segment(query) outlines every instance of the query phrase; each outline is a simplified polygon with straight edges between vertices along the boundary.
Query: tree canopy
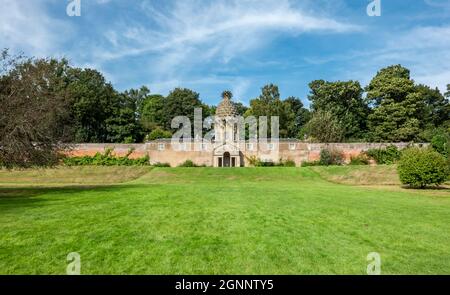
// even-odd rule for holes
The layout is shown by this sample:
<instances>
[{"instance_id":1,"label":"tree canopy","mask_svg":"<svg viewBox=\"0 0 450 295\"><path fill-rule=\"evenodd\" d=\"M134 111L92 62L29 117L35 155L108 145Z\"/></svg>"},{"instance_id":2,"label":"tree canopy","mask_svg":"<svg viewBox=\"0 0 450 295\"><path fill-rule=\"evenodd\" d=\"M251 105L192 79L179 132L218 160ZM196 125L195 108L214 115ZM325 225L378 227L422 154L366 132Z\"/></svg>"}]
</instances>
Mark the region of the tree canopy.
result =
<instances>
[{"instance_id":1,"label":"tree canopy","mask_svg":"<svg viewBox=\"0 0 450 295\"><path fill-rule=\"evenodd\" d=\"M56 159L55 149L61 148L61 143L102 142L132 143L155 138L168 137L172 134L171 121L176 116L186 116L193 121L195 108L202 108L204 118L215 113L216 107L205 104L200 98L200 94L188 88L175 88L166 96L151 92L147 86L118 92L105 78L102 73L94 69L73 67L64 59L32 59L21 56L12 56L5 50L0 53L0 161L5 165L31 165L35 163L50 163ZM311 104L307 109L300 98L292 96L282 100L278 85L269 84L262 87L260 95L250 101L248 106L240 102L233 101L239 115L267 116L269 120L268 136L270 136L270 116L279 116L280 137L328 142L335 141L374 141L378 142L431 141L437 131L450 133L450 83L444 95L439 89L416 83L411 79L410 70L400 65L394 65L379 70L367 86L363 88L358 81L332 81L316 80L309 83L310 92L307 98ZM232 92L223 92L231 97Z\"/></svg>"},{"instance_id":2,"label":"tree canopy","mask_svg":"<svg viewBox=\"0 0 450 295\"><path fill-rule=\"evenodd\" d=\"M366 119L370 109L362 97L363 90L358 81L350 81L344 82L340 81L334 82L329 82L321 80L317 80L310 83L309 85L311 92L308 98L311 102L311 108L313 112L329 112L340 124L343 129L343 138L351 139L362 138L366 129Z\"/></svg>"}]
</instances>

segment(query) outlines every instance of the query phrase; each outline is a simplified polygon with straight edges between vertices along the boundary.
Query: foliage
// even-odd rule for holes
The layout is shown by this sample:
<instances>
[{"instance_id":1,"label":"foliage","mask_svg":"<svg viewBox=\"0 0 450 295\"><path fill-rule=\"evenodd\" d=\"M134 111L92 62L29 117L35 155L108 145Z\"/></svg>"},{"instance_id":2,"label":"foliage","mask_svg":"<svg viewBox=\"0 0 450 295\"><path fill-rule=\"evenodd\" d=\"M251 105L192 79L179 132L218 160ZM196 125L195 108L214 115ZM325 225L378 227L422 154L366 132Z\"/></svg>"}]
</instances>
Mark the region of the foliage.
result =
<instances>
[{"instance_id":1,"label":"foliage","mask_svg":"<svg viewBox=\"0 0 450 295\"><path fill-rule=\"evenodd\" d=\"M258 161L255 166L258 167L274 167L278 165L275 162L271 161L266 161L258 160Z\"/></svg>"},{"instance_id":2,"label":"foliage","mask_svg":"<svg viewBox=\"0 0 450 295\"><path fill-rule=\"evenodd\" d=\"M414 81L410 77L410 71L400 65L385 68L379 71L366 88L368 101L373 107L372 113L368 117L368 123L371 139L375 141L393 142L410 141L417 139L421 129L423 114L422 112L425 108L425 103L421 94L414 85Z\"/></svg>"},{"instance_id":3,"label":"foliage","mask_svg":"<svg viewBox=\"0 0 450 295\"><path fill-rule=\"evenodd\" d=\"M55 148L55 144L45 145L49 138L57 139L57 143L82 142L107 142L127 143L142 142L150 132L154 138L167 137L168 133L161 134L161 130L171 131L171 121L176 116L186 116L193 122L194 108L201 108L204 118L215 113L215 107L202 103L199 93L185 88L174 88L167 97L151 93L147 87L119 92L107 81L102 73L94 69L83 69L70 66L66 60L44 59L27 59L21 56L11 57L5 49L0 56L1 69L0 78L1 120L3 153L9 157L15 153L8 149L10 130L18 122L14 137L29 141L20 143L22 148L38 141L40 146L21 153L15 152L16 161L36 162L37 157L48 163L56 161L54 152L51 157L44 151ZM233 102L239 115L268 116L268 136L271 136L271 116L279 116L279 137L284 138L298 138L321 142L359 141L363 139L376 142L431 141L437 129L443 128L450 133L450 84L446 94L442 95L438 89L433 89L425 85L416 85L410 76L410 71L400 65L395 65L380 70L366 88L367 98L363 99L363 89L358 81L335 81L314 80L309 84L310 90L311 111L305 108L301 100L292 96L282 101L278 85L266 84L257 98L251 100L249 107L239 103ZM41 128L46 123L49 130L36 132L29 130ZM24 127L19 124L27 124L30 134L25 136ZM41 122L34 122L32 117L46 118ZM37 104L36 97L42 97L42 106ZM231 91L224 91L223 95L232 96ZM23 102L30 94L30 103ZM248 139L248 125L245 133Z\"/></svg>"},{"instance_id":4,"label":"foliage","mask_svg":"<svg viewBox=\"0 0 450 295\"><path fill-rule=\"evenodd\" d=\"M257 98L250 101L250 108L245 115L252 115L257 118L261 116L266 116L268 121L267 122L267 136L270 137L271 133L272 123L270 119L271 116L279 116L279 136L283 138L287 137L296 133L295 131L292 131L293 126L289 126L295 119L296 114L293 111L290 103L285 103L280 99L280 95L279 90L277 86L273 84L269 84L264 86L261 91L261 95Z\"/></svg>"},{"instance_id":5,"label":"foliage","mask_svg":"<svg viewBox=\"0 0 450 295\"><path fill-rule=\"evenodd\" d=\"M143 166L150 165L148 155L140 158L134 159L129 158L133 151L131 148L127 155L121 157L117 157L113 155L113 149L105 149L105 153L97 153L93 156L70 157L66 157L63 159L63 163L68 166L84 166L88 165L99 166Z\"/></svg>"},{"instance_id":6,"label":"foliage","mask_svg":"<svg viewBox=\"0 0 450 295\"><path fill-rule=\"evenodd\" d=\"M447 180L450 173L448 165L445 158L440 154L432 149L416 148L410 148L403 151L401 158L398 165L398 171L400 179L402 183L414 187L424 188L430 185L439 185L443 183Z\"/></svg>"},{"instance_id":7,"label":"foliage","mask_svg":"<svg viewBox=\"0 0 450 295\"><path fill-rule=\"evenodd\" d=\"M249 108L240 102L232 102L234 105L238 115L240 116L244 116L245 112L246 113L248 109Z\"/></svg>"},{"instance_id":8,"label":"foliage","mask_svg":"<svg viewBox=\"0 0 450 295\"><path fill-rule=\"evenodd\" d=\"M54 59L29 59L19 56L11 56L6 49L0 55L0 164L9 168L16 167L46 166L55 164L58 159L58 152L67 146L63 144L70 133L68 126L70 119L69 109L72 97L67 90L68 62L64 60L59 61Z\"/></svg>"},{"instance_id":9,"label":"foliage","mask_svg":"<svg viewBox=\"0 0 450 295\"><path fill-rule=\"evenodd\" d=\"M319 163L324 166L335 165L340 165L344 164L344 157L343 152L335 149L331 149L325 148L321 150Z\"/></svg>"},{"instance_id":10,"label":"foliage","mask_svg":"<svg viewBox=\"0 0 450 295\"><path fill-rule=\"evenodd\" d=\"M353 165L369 165L370 161L370 160L367 154L365 153L360 153L359 155L355 156L351 156L350 163L348 164Z\"/></svg>"},{"instance_id":11,"label":"foliage","mask_svg":"<svg viewBox=\"0 0 450 295\"><path fill-rule=\"evenodd\" d=\"M382 165L387 164L387 165L396 163L400 158L401 154L401 153L396 146L392 145L389 146L385 148L373 149L369 149L366 153L368 156L376 161L376 163Z\"/></svg>"},{"instance_id":12,"label":"foliage","mask_svg":"<svg viewBox=\"0 0 450 295\"><path fill-rule=\"evenodd\" d=\"M316 80L309 84L311 91L307 98L311 101L311 107L313 112L321 111L324 112L329 112L333 118L340 122L341 128L343 128L343 137L347 139L352 138L361 138L365 132L366 128L366 119L369 112L369 108L362 98L363 90L358 81L349 81L345 82L341 81L334 82L330 82L322 80Z\"/></svg>"},{"instance_id":13,"label":"foliage","mask_svg":"<svg viewBox=\"0 0 450 295\"><path fill-rule=\"evenodd\" d=\"M164 101L163 118L163 126L160 126L165 130L171 130L171 125L172 119L176 116L187 116L193 124L194 120L194 112L195 108L200 108L205 109L205 107L202 103L199 98L199 93L193 91L189 89L183 88L176 88L172 91L171 91Z\"/></svg>"},{"instance_id":14,"label":"foliage","mask_svg":"<svg viewBox=\"0 0 450 295\"><path fill-rule=\"evenodd\" d=\"M98 71L91 69L87 69L71 68L69 74L69 83L68 88L72 95L74 100L71 109L74 127L74 142L107 142L108 138L108 133L106 121L114 116L115 112L115 107L118 103L119 97L112 85L106 82L104 76Z\"/></svg>"},{"instance_id":15,"label":"foliage","mask_svg":"<svg viewBox=\"0 0 450 295\"><path fill-rule=\"evenodd\" d=\"M289 160L281 161L279 162L281 162L281 166L286 167L296 167L296 165L295 161L291 160L287 159Z\"/></svg>"},{"instance_id":16,"label":"foliage","mask_svg":"<svg viewBox=\"0 0 450 295\"><path fill-rule=\"evenodd\" d=\"M263 161L255 156L250 156L252 157L247 157L248 163L249 161L250 166L259 167L294 167L296 166L295 161L288 159L285 160L281 159L276 163L272 161Z\"/></svg>"},{"instance_id":17,"label":"foliage","mask_svg":"<svg viewBox=\"0 0 450 295\"><path fill-rule=\"evenodd\" d=\"M323 111L318 111L313 114L311 120L306 124L305 129L306 134L312 141L317 142L329 143L336 142L341 142L344 137L344 132L342 124L333 116L331 112Z\"/></svg>"},{"instance_id":18,"label":"foliage","mask_svg":"<svg viewBox=\"0 0 450 295\"><path fill-rule=\"evenodd\" d=\"M154 164L151 166L158 167L170 167L172 166L168 163L159 163L159 162Z\"/></svg>"},{"instance_id":19,"label":"foliage","mask_svg":"<svg viewBox=\"0 0 450 295\"><path fill-rule=\"evenodd\" d=\"M194 163L194 162L190 160L186 160L186 161L179 165L177 166L180 167L200 167Z\"/></svg>"},{"instance_id":20,"label":"foliage","mask_svg":"<svg viewBox=\"0 0 450 295\"><path fill-rule=\"evenodd\" d=\"M450 158L450 134L444 130L443 129L439 129L433 137L431 141L431 144L432 148L447 158Z\"/></svg>"},{"instance_id":21,"label":"foliage","mask_svg":"<svg viewBox=\"0 0 450 295\"><path fill-rule=\"evenodd\" d=\"M165 139L170 138L172 137L172 133L169 131L162 130L161 128L156 128L149 134L148 134L145 138L146 141L150 141L158 139Z\"/></svg>"},{"instance_id":22,"label":"foliage","mask_svg":"<svg viewBox=\"0 0 450 295\"><path fill-rule=\"evenodd\" d=\"M161 95L148 95L142 103L140 112L141 112L140 116L140 120L143 127L145 131L149 131L158 128L162 128L165 124L165 119L164 108L165 98Z\"/></svg>"},{"instance_id":23,"label":"foliage","mask_svg":"<svg viewBox=\"0 0 450 295\"><path fill-rule=\"evenodd\" d=\"M445 122L450 120L450 104L449 100L444 97L441 93L438 88L433 89L428 86L424 85L419 85L415 87L415 91L419 93L424 103L424 108L420 114L420 120L422 123L423 128L435 128L443 125Z\"/></svg>"},{"instance_id":24,"label":"foliage","mask_svg":"<svg viewBox=\"0 0 450 295\"><path fill-rule=\"evenodd\" d=\"M286 110L292 110L294 117L286 124L287 132L287 138L299 138L301 130L304 126L310 119L311 115L309 110L305 108L302 102L299 98L293 97L289 97L282 102L286 105Z\"/></svg>"}]
</instances>

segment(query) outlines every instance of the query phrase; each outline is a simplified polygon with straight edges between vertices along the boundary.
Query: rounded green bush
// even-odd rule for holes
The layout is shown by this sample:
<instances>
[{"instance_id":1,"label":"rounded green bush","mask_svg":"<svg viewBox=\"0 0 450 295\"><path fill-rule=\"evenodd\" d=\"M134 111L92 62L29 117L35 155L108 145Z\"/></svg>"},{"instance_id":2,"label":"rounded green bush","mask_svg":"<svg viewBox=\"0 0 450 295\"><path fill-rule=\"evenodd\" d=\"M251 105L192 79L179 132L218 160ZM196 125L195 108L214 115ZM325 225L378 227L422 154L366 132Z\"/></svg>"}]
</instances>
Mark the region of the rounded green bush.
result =
<instances>
[{"instance_id":1,"label":"rounded green bush","mask_svg":"<svg viewBox=\"0 0 450 295\"><path fill-rule=\"evenodd\" d=\"M445 182L448 178L450 171L446 159L440 154L432 149L414 148L410 148L403 151L398 166L398 171L400 179L402 183L414 187L424 188L430 185L439 185Z\"/></svg>"}]
</instances>

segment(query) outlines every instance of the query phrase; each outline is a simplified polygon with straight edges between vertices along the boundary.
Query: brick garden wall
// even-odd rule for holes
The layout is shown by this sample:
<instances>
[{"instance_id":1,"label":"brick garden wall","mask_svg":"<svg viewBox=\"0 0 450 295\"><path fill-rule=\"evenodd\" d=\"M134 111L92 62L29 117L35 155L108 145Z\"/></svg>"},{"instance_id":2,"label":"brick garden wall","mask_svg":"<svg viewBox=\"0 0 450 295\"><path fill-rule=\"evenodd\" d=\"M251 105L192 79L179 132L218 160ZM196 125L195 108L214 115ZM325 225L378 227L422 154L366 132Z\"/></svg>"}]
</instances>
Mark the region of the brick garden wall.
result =
<instances>
[{"instance_id":1,"label":"brick garden wall","mask_svg":"<svg viewBox=\"0 0 450 295\"><path fill-rule=\"evenodd\" d=\"M132 149L133 151L129 158L140 158L149 155L151 163L161 162L170 163L173 167L187 160L192 160L198 164L204 164L208 166L212 166L212 152L176 152L169 148L163 151L156 151L157 141L152 143L134 144L76 144L67 154L70 156L93 156L98 152L103 153L106 149L111 148L116 156L124 156ZM291 159L295 161L297 165L305 161L315 161L320 159L320 152L323 148L336 149L342 151L347 161L349 161L351 157L373 148L382 148L390 145L394 145L401 149L407 147L409 143L333 143L331 144L295 142L297 146L295 150L289 150L280 145L280 156L284 159ZM428 144L416 144L424 146Z\"/></svg>"}]
</instances>

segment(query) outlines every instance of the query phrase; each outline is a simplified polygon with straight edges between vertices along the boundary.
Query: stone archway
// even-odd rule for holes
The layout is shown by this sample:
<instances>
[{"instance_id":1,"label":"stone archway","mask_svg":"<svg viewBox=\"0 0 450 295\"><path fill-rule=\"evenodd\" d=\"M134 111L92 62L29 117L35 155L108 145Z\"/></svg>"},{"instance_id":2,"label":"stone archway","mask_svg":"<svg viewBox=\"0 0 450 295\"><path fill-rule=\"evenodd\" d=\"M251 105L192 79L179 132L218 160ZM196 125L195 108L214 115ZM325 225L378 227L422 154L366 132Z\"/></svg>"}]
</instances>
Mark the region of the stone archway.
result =
<instances>
[{"instance_id":1,"label":"stone archway","mask_svg":"<svg viewBox=\"0 0 450 295\"><path fill-rule=\"evenodd\" d=\"M231 167L231 156L229 152L225 152L223 155L223 167Z\"/></svg>"},{"instance_id":2,"label":"stone archway","mask_svg":"<svg viewBox=\"0 0 450 295\"><path fill-rule=\"evenodd\" d=\"M225 144L218 146L214 149L213 156L213 163L214 167L240 167L243 162L240 156L242 154L241 153L238 147L233 145L228 144Z\"/></svg>"}]
</instances>

